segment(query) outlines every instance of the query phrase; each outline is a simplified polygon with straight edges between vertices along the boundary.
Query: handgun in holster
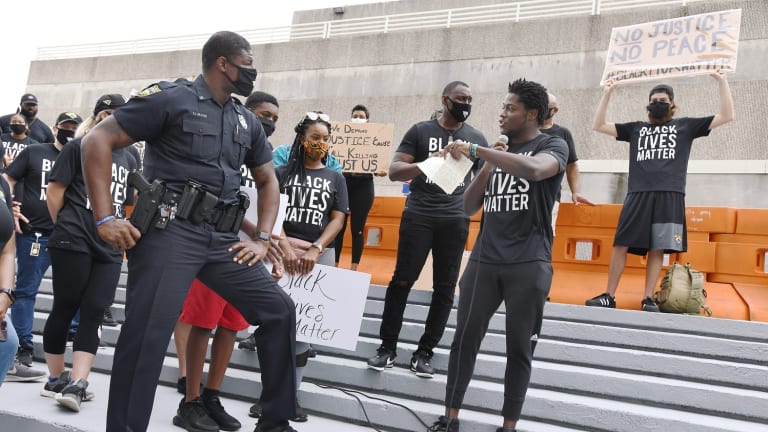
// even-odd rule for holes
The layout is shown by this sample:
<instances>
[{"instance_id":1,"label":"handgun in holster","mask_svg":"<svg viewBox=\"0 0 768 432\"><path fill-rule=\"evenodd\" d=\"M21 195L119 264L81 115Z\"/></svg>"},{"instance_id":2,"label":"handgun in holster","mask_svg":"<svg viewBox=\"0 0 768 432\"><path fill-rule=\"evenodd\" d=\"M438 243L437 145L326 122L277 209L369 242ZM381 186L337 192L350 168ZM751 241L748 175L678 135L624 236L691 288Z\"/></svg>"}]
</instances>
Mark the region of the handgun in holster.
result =
<instances>
[{"instance_id":1,"label":"handgun in holster","mask_svg":"<svg viewBox=\"0 0 768 432\"><path fill-rule=\"evenodd\" d=\"M230 231L234 233L239 232L241 226L246 212L250 204L249 197L247 193L240 191L237 195L238 201L231 204L224 208L222 216L216 224L216 230L220 232L225 232Z\"/></svg>"},{"instance_id":2,"label":"handgun in holster","mask_svg":"<svg viewBox=\"0 0 768 432\"><path fill-rule=\"evenodd\" d=\"M138 199L129 220L142 234L146 234L154 222L166 190L165 183L157 178L151 185L139 171L132 171L128 176L127 181L128 185L134 187L138 192Z\"/></svg>"}]
</instances>

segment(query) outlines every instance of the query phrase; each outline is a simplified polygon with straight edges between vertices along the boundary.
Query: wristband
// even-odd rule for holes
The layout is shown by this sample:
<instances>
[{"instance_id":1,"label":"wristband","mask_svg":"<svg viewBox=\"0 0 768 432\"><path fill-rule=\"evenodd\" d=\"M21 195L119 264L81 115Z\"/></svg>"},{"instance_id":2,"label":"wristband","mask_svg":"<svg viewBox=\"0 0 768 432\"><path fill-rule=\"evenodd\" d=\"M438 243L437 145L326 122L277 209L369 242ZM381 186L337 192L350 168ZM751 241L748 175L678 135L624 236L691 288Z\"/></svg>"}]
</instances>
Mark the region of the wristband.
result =
<instances>
[{"instance_id":1,"label":"wristband","mask_svg":"<svg viewBox=\"0 0 768 432\"><path fill-rule=\"evenodd\" d=\"M103 224L107 222L115 219L115 216L113 215L108 215L101 219L97 221L96 221L95 225L97 228Z\"/></svg>"},{"instance_id":2,"label":"wristband","mask_svg":"<svg viewBox=\"0 0 768 432\"><path fill-rule=\"evenodd\" d=\"M470 144L469 152L472 159L476 159L477 158L477 154L478 144Z\"/></svg>"},{"instance_id":3,"label":"wristband","mask_svg":"<svg viewBox=\"0 0 768 432\"><path fill-rule=\"evenodd\" d=\"M14 292L11 290L6 288L2 288L1 290L0 288L0 293L5 294L8 296L11 302L11 306L12 305L14 304L16 300L16 296Z\"/></svg>"}]
</instances>

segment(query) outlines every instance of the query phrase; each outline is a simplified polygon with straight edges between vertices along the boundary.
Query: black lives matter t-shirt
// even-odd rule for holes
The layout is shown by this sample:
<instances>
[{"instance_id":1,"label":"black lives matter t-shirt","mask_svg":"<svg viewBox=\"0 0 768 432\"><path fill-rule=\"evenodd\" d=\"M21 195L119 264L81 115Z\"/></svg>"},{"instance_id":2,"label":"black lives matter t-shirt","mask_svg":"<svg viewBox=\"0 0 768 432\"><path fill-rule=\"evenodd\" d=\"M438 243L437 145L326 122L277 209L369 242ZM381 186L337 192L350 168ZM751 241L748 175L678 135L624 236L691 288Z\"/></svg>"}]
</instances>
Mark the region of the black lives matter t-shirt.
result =
<instances>
[{"instance_id":1,"label":"black lives matter t-shirt","mask_svg":"<svg viewBox=\"0 0 768 432\"><path fill-rule=\"evenodd\" d=\"M512 175L497 168L493 171L486 186L483 205L483 223L470 259L484 263L499 264L519 263L535 261L551 261L551 249L553 236L551 223L553 206L557 197L568 158L567 144L560 138L541 133L534 139L525 143L508 147L508 152L532 156L542 153L547 153L555 157L559 164L558 174L541 181L534 181Z\"/></svg>"},{"instance_id":2,"label":"black lives matter t-shirt","mask_svg":"<svg viewBox=\"0 0 768 432\"><path fill-rule=\"evenodd\" d=\"M465 123L456 131L450 131L440 126L436 119L417 123L406 132L397 150L399 152L413 156L415 163L423 161L435 153L442 151L452 140L459 140L485 147L489 146L483 135L473 127ZM478 160L462 183L450 194L446 194L441 188L430 181L422 172L410 182L410 194L407 198L404 211L424 216L445 218L452 217L467 217L463 212L462 196L474 173L479 166Z\"/></svg>"},{"instance_id":3,"label":"black lives matter t-shirt","mask_svg":"<svg viewBox=\"0 0 768 432\"><path fill-rule=\"evenodd\" d=\"M22 202L22 212L29 220L29 229L47 235L53 230L53 224L47 206L47 191L49 175L60 152L53 143L49 144L34 144L27 147L19 153L17 158L6 168L6 174L18 182L23 182Z\"/></svg>"},{"instance_id":4,"label":"black lives matter t-shirt","mask_svg":"<svg viewBox=\"0 0 768 432\"><path fill-rule=\"evenodd\" d=\"M695 138L709 135L709 128L714 116L699 118L685 118L673 119L663 125L655 125L642 121L616 124L617 140L629 142L629 169L628 192L667 191L685 193L687 167L692 143Z\"/></svg>"},{"instance_id":5,"label":"black lives matter t-shirt","mask_svg":"<svg viewBox=\"0 0 768 432\"><path fill-rule=\"evenodd\" d=\"M0 135L0 139L2 142L2 157L7 155L12 163L17 158L21 151L30 145L38 143L39 142L27 136L20 140L15 139L10 133L5 133Z\"/></svg>"},{"instance_id":6,"label":"black lives matter t-shirt","mask_svg":"<svg viewBox=\"0 0 768 432\"><path fill-rule=\"evenodd\" d=\"M81 156L81 138L67 143L62 150L50 175L49 181L59 183L67 187L64 196L64 204L57 217L57 221L48 242L48 247L64 249L91 254L94 259L102 261L122 262L123 251L115 250L101 239L97 232L82 173ZM124 204L128 197L127 175L138 167L138 163L126 148L112 151L112 159L110 192L112 196L114 215L119 218L125 218Z\"/></svg>"},{"instance_id":7,"label":"black lives matter t-shirt","mask_svg":"<svg viewBox=\"0 0 768 432\"><path fill-rule=\"evenodd\" d=\"M331 212L335 210L345 213L349 213L348 199L345 179L341 174L326 167L319 169L307 169L305 180L296 175L285 182L288 167L284 165L276 168L276 173L281 186L281 193L288 195L288 205L283 227L287 236L301 239L310 242L315 242L320 236L330 220Z\"/></svg>"}]
</instances>

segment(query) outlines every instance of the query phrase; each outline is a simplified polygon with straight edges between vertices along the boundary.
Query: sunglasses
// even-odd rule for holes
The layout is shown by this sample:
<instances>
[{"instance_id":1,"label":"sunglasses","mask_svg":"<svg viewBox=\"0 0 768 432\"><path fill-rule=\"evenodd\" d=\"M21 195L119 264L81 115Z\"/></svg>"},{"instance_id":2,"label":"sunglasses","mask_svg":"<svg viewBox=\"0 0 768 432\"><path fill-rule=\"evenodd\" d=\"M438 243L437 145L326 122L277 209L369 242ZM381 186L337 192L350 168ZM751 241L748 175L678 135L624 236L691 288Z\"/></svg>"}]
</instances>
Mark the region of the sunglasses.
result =
<instances>
[{"instance_id":1,"label":"sunglasses","mask_svg":"<svg viewBox=\"0 0 768 432\"><path fill-rule=\"evenodd\" d=\"M307 118L312 121L315 121L319 119L325 122L330 122L330 118L328 114L311 111L305 114L305 119Z\"/></svg>"}]
</instances>

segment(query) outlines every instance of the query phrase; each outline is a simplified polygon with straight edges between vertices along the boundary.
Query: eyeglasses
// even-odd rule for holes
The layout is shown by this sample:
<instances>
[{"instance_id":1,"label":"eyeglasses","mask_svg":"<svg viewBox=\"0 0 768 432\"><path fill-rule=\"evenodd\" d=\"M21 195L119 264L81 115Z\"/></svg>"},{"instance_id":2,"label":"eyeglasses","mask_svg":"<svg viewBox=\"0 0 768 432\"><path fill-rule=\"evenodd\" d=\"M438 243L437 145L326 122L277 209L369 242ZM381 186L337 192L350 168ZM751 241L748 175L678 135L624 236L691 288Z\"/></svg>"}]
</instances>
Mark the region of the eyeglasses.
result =
<instances>
[{"instance_id":1,"label":"eyeglasses","mask_svg":"<svg viewBox=\"0 0 768 432\"><path fill-rule=\"evenodd\" d=\"M307 118L312 121L315 121L319 119L325 122L330 122L330 118L327 114L311 111L306 113L305 118Z\"/></svg>"}]
</instances>

